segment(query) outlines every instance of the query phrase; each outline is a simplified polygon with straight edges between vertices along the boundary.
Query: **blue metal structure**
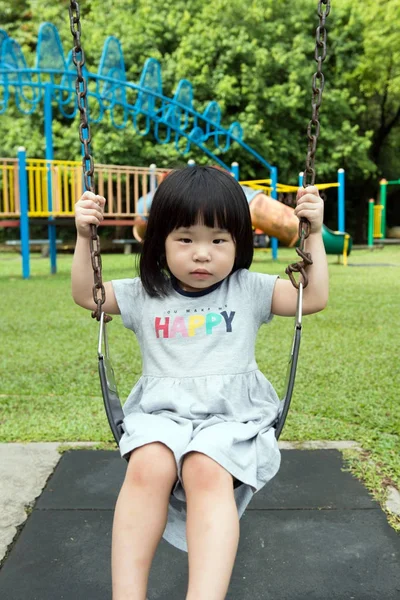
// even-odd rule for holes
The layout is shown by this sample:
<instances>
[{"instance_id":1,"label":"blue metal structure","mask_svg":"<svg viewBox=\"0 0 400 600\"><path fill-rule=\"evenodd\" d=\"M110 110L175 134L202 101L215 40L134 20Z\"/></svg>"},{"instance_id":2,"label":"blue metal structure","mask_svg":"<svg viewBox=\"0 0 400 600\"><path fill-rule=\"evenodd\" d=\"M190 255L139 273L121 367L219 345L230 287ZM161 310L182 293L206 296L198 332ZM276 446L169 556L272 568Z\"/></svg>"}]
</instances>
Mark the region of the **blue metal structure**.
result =
<instances>
[{"instance_id":1,"label":"blue metal structure","mask_svg":"<svg viewBox=\"0 0 400 600\"><path fill-rule=\"evenodd\" d=\"M267 170L272 182L272 197L276 198L277 169L243 141L243 130L239 122L234 122L226 129L221 123L221 109L216 101L211 101L201 114L194 109L194 96L192 84L186 79L181 79L172 98L163 94L161 66L157 59L149 58L145 63L138 84L127 81L124 59L120 41L111 35L105 41L97 74L85 71L88 87L91 123L100 123L107 113L114 127L121 129L132 126L138 135L145 136L152 132L158 144L174 143L177 152L186 156L193 146L197 146L214 162L231 171L220 157L235 143L239 145ZM72 59L72 51L65 57L57 27L50 23L43 23L39 29L35 65L32 69L28 66L20 45L4 31L0 29L0 115L5 112L12 97L20 112L31 115L44 101L46 159L53 159L52 126L52 107L55 101L61 113L68 118L74 118L77 112L75 85L76 71ZM55 228L50 222L49 232L52 272L55 272ZM272 257L277 258L277 239L272 239ZM49 187L49 199L51 199L51 181Z\"/></svg>"},{"instance_id":2,"label":"blue metal structure","mask_svg":"<svg viewBox=\"0 0 400 600\"><path fill-rule=\"evenodd\" d=\"M338 181L339 185L338 192L338 230L345 233L345 172L342 168L338 170Z\"/></svg>"},{"instance_id":3,"label":"blue metal structure","mask_svg":"<svg viewBox=\"0 0 400 600\"><path fill-rule=\"evenodd\" d=\"M20 209L21 213L20 224L21 251L22 257L22 273L24 279L28 279L30 275L29 246L29 231L28 208L28 190L26 164L26 152L24 147L20 147L18 150L18 171L20 195Z\"/></svg>"}]
</instances>

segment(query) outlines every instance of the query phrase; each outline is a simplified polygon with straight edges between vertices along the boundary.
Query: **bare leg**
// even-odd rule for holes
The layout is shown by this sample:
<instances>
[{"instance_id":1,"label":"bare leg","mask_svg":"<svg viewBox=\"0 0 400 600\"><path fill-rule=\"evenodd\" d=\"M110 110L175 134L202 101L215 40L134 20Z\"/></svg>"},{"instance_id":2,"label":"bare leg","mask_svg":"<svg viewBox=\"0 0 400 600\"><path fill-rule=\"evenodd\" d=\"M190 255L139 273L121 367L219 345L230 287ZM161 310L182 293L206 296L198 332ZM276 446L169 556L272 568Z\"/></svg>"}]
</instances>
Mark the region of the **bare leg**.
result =
<instances>
[{"instance_id":1,"label":"bare leg","mask_svg":"<svg viewBox=\"0 0 400 600\"><path fill-rule=\"evenodd\" d=\"M187 499L187 536L189 555L189 585L186 600L224 600L226 596L238 547L239 537L239 519L233 492L233 483L232 476L219 465L204 455L197 453L188 454L191 459L191 465L187 459L184 482Z\"/></svg>"},{"instance_id":2,"label":"bare leg","mask_svg":"<svg viewBox=\"0 0 400 600\"><path fill-rule=\"evenodd\" d=\"M112 576L113 600L145 600L151 564L166 524L168 503L172 487L177 478L176 465L173 453L162 443L154 443L143 446L132 453L128 466L126 477L120 492L115 510L112 540Z\"/></svg>"}]
</instances>

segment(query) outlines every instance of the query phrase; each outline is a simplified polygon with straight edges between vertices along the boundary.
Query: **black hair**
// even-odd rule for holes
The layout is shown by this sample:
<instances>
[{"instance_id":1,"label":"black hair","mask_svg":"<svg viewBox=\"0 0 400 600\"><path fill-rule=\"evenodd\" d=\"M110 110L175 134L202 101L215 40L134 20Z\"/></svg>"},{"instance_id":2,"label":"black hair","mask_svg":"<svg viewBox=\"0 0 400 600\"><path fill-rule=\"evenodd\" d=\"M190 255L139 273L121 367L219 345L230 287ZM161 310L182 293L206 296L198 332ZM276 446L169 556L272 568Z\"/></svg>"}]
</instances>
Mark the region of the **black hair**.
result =
<instances>
[{"instance_id":1,"label":"black hair","mask_svg":"<svg viewBox=\"0 0 400 600\"><path fill-rule=\"evenodd\" d=\"M143 285L149 296L160 297L168 295L170 275L165 255L165 240L174 229L193 226L200 220L208 227L217 227L228 230L236 245L236 255L232 272L242 268L249 268L253 258L253 237L249 207L246 197L239 183L227 172L217 168L208 166L193 166L171 171L155 192L149 214L147 229L139 264L140 276Z\"/></svg>"}]
</instances>

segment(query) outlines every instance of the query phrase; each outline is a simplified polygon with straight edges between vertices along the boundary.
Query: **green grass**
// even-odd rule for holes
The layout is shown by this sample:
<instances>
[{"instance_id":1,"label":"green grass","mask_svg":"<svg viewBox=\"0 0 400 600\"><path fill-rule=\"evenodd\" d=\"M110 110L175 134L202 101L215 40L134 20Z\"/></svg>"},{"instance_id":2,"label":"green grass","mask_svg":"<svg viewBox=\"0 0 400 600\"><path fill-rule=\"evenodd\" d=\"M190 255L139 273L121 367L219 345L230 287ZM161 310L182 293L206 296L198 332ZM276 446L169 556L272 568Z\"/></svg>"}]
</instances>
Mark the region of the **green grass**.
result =
<instances>
[{"instance_id":1,"label":"green grass","mask_svg":"<svg viewBox=\"0 0 400 600\"><path fill-rule=\"evenodd\" d=\"M376 266L344 267L336 263L336 257L328 256L330 273L330 298L328 307L321 313L305 317L297 378L291 409L281 439L303 441L315 439L356 441L363 447L364 453L347 452L346 456L352 472L362 479L377 499L383 502L387 485L400 486L400 393L399 370L400 327L400 247L388 247L372 252L365 250L353 251L349 264L371 264ZM47 441L94 441L110 443L112 439L103 410L97 371L97 325L88 312L73 304L70 292L71 255L59 255L58 260L58 275L49 275L49 261L34 255L31 261L31 280L22 281L19 254L0 254L0 283L3 315L0 321L1 347L0 442ZM269 326L261 328L257 345L257 356L260 367L281 394L283 387L293 328L293 319L275 318ZM121 397L125 398L140 374L141 363L138 345L132 333L123 327L119 317L115 317L109 328L111 350ZM252 269L282 275L287 264L297 259L294 250L282 249L277 262L272 262L269 253L257 251ZM103 260L104 279L128 277L135 274L134 256L106 255ZM392 524L398 529L400 519L391 518Z\"/></svg>"}]
</instances>

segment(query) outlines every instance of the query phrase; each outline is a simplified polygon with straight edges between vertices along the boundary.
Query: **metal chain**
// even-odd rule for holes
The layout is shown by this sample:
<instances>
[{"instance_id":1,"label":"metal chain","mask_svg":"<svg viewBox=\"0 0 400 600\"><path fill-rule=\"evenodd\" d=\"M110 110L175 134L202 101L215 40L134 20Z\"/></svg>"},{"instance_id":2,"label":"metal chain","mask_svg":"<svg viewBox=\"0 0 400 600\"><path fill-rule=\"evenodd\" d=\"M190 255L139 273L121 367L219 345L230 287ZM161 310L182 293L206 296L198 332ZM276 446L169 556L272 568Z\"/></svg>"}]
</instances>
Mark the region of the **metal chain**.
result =
<instances>
[{"instance_id":1,"label":"metal chain","mask_svg":"<svg viewBox=\"0 0 400 600\"><path fill-rule=\"evenodd\" d=\"M316 30L315 60L317 63L317 70L312 79L312 117L307 127L308 147L306 162L306 167L303 176L303 186L304 188L315 183L315 170L314 166L317 143L320 132L319 114L325 82L322 70L322 64L326 57L326 48L327 32L325 26L326 19L330 12L330 0L319 0L318 7L319 25ZM299 286L294 277L293 272L299 272L302 276L304 289L308 284L308 277L305 270L308 266L312 264L311 254L304 250L305 240L309 237L310 231L310 222L306 219L301 217L299 225L299 234L300 242L296 252L303 260L288 266L285 272L289 277L294 287L298 288ZM307 176L310 176L310 184L307 183Z\"/></svg>"},{"instance_id":2,"label":"metal chain","mask_svg":"<svg viewBox=\"0 0 400 600\"><path fill-rule=\"evenodd\" d=\"M72 53L73 61L77 70L77 75L75 88L77 97L77 104L80 114L79 136L84 150L84 155L82 161L83 174L85 189L95 193L94 180L94 163L90 151L91 137L88 116L87 89L87 82L84 75L83 68L85 64L85 57L83 49L81 45L81 34L80 11L78 2L70 0L69 10L70 22L70 27L74 40L74 47ZM99 238L96 225L91 225L90 249L92 266L94 275L93 296L97 309L92 312L92 317L99 321L101 317L102 307L105 301L105 289L102 280L102 264ZM104 319L107 322L112 320L110 316L106 315Z\"/></svg>"}]
</instances>

